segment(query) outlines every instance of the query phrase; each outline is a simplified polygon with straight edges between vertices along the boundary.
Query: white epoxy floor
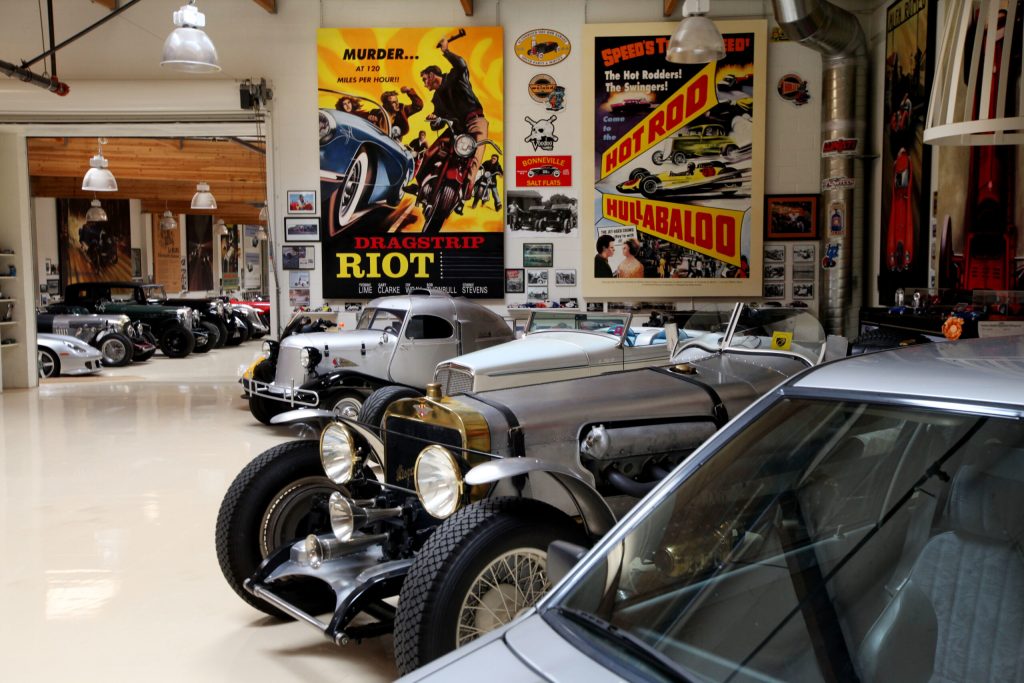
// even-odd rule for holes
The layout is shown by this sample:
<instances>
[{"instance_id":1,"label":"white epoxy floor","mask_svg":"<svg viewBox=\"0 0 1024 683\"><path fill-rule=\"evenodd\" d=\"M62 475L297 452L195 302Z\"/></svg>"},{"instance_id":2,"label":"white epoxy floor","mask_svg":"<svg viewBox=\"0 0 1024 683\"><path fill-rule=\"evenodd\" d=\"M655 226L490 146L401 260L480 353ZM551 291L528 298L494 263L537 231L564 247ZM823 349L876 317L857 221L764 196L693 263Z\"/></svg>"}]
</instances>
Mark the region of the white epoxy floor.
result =
<instances>
[{"instance_id":1,"label":"white epoxy floor","mask_svg":"<svg viewBox=\"0 0 1024 683\"><path fill-rule=\"evenodd\" d=\"M267 428L254 421L240 395L236 372L258 352L258 341L176 361L158 355L144 365L104 371L105 377L47 381L37 390L6 391L0 395L0 568L0 678L6 681L176 681L344 681L354 683L395 679L390 636L340 648L330 644L307 625L276 622L244 604L223 581L214 552L214 525L221 498L237 472L262 450L294 437L284 428Z\"/></svg>"}]
</instances>

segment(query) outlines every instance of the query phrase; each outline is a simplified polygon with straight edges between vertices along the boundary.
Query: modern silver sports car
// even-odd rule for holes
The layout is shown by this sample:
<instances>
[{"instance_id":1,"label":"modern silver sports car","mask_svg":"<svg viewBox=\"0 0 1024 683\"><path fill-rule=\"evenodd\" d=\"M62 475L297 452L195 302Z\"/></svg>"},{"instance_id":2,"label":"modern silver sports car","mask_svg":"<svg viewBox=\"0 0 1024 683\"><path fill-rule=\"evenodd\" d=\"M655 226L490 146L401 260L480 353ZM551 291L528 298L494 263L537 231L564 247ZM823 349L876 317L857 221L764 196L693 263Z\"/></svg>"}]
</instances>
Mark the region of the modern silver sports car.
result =
<instances>
[{"instance_id":1,"label":"modern silver sports car","mask_svg":"<svg viewBox=\"0 0 1024 683\"><path fill-rule=\"evenodd\" d=\"M102 353L97 349L74 337L66 335L39 333L37 337L37 356L39 377L50 378L62 375L80 375L98 373L102 368Z\"/></svg>"}]
</instances>

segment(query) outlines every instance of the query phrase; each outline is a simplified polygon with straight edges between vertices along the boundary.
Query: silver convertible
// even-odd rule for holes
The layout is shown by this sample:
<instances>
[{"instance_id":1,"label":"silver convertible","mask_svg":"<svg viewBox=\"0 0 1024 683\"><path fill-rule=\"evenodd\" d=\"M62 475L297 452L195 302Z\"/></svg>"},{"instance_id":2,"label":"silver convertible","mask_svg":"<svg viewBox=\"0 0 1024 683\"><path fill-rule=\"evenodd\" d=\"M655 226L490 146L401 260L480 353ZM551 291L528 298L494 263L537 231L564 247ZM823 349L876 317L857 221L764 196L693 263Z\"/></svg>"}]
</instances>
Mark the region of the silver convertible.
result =
<instances>
[{"instance_id":1,"label":"silver convertible","mask_svg":"<svg viewBox=\"0 0 1024 683\"><path fill-rule=\"evenodd\" d=\"M302 619L335 643L393 630L399 670L408 671L512 619L512 597L523 607L534 603L547 588L544 572L548 543L561 539L587 545L601 537L621 515L730 418L780 382L821 361L829 350L843 356L846 347L828 343L818 321L801 309L754 309L738 304L730 315L708 314L724 325L721 331L670 344L676 351L670 364L527 386L444 397L438 384L430 385L426 396L393 401L385 410L379 432L371 421L339 419L324 430L320 441L292 441L261 454L238 475L224 498L217 522L217 554L225 577L242 599L270 614ZM377 620L353 625L352 619L363 611ZM385 599L400 595L397 611Z\"/></svg>"},{"instance_id":2,"label":"silver convertible","mask_svg":"<svg viewBox=\"0 0 1024 683\"><path fill-rule=\"evenodd\" d=\"M584 550L554 543L548 551L547 575L522 573L516 583L564 579L533 608L511 592L512 609L523 608L518 620L427 666L402 681L488 680L494 683L517 681L862 681L1021 681L1024 673L1024 431L1024 336L921 345L859 356L813 369L781 385L705 443L570 570Z\"/></svg>"}]
</instances>

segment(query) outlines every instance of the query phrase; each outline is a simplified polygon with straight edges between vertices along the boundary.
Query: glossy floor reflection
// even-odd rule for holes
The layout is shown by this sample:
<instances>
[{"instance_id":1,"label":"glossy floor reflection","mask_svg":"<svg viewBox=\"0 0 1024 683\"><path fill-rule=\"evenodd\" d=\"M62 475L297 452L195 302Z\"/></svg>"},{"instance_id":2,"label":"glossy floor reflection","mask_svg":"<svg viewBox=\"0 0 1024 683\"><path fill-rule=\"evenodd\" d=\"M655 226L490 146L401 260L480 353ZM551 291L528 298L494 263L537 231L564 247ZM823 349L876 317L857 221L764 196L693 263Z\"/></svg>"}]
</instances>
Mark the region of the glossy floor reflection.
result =
<instances>
[{"instance_id":1,"label":"glossy floor reflection","mask_svg":"<svg viewBox=\"0 0 1024 683\"><path fill-rule=\"evenodd\" d=\"M251 343L236 349L221 349L205 356L176 360L157 357L145 364L105 372L105 377L47 381L38 389L0 393L0 547L4 560L0 578L0 668L4 680L143 681L384 681L396 678L389 636L338 649L305 625L275 622L244 604L224 583L214 553L214 522L221 498L237 472L258 453L293 436L288 431L263 427L253 420L239 394L236 369L251 358L258 345Z\"/></svg>"}]
</instances>

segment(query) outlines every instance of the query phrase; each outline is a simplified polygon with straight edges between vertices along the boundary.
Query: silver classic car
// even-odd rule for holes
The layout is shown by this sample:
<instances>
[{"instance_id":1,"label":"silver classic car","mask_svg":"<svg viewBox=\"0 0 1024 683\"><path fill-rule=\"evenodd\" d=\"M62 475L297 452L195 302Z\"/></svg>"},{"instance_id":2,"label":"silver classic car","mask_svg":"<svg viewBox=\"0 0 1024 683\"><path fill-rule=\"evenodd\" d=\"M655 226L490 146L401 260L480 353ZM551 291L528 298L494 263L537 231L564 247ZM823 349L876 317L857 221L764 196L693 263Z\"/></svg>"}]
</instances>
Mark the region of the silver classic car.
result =
<instances>
[{"instance_id":1,"label":"silver classic car","mask_svg":"<svg viewBox=\"0 0 1024 683\"><path fill-rule=\"evenodd\" d=\"M54 378L62 375L71 376L98 373L102 368L102 355L100 351L75 337L59 334L37 333L37 364L38 373L41 378Z\"/></svg>"},{"instance_id":2,"label":"silver classic car","mask_svg":"<svg viewBox=\"0 0 1024 683\"><path fill-rule=\"evenodd\" d=\"M134 322L125 314L93 314L84 312L76 314L40 312L37 315L37 331L45 333L72 336L96 348L101 352L103 365L114 367L124 366L136 361L145 361L154 355L157 348L147 337L148 326L138 320Z\"/></svg>"},{"instance_id":3,"label":"silver classic car","mask_svg":"<svg viewBox=\"0 0 1024 683\"><path fill-rule=\"evenodd\" d=\"M224 577L245 601L271 615L301 619L336 643L393 630L399 670L408 671L510 620L515 613L501 608L513 596L524 596L522 606L533 604L548 588L543 576L548 543L561 539L589 545L732 416L785 379L823 360L828 349L843 356L846 347L828 343L819 323L803 309L753 309L739 304L725 320L722 331L669 345L677 350L669 364L535 385L445 397L438 384L429 385L427 396L395 400L384 411L379 430L372 420L339 419L326 427L319 441L292 441L261 454L238 475L225 497L217 521L217 552ZM351 620L362 611L378 621L354 625ZM384 600L400 594L397 610ZM315 615L332 613L325 622Z\"/></svg>"},{"instance_id":4,"label":"silver classic car","mask_svg":"<svg viewBox=\"0 0 1024 683\"><path fill-rule=\"evenodd\" d=\"M1024 397L1024 336L921 345L860 356L812 370L784 383L705 443L571 569L584 549L554 543L548 551L547 575L513 569L517 585L563 580L533 608L521 593L508 592L510 611L521 610L518 620L417 671L402 681L488 680L493 683L532 681L864 681L1019 681L1024 675Z\"/></svg>"}]
</instances>

